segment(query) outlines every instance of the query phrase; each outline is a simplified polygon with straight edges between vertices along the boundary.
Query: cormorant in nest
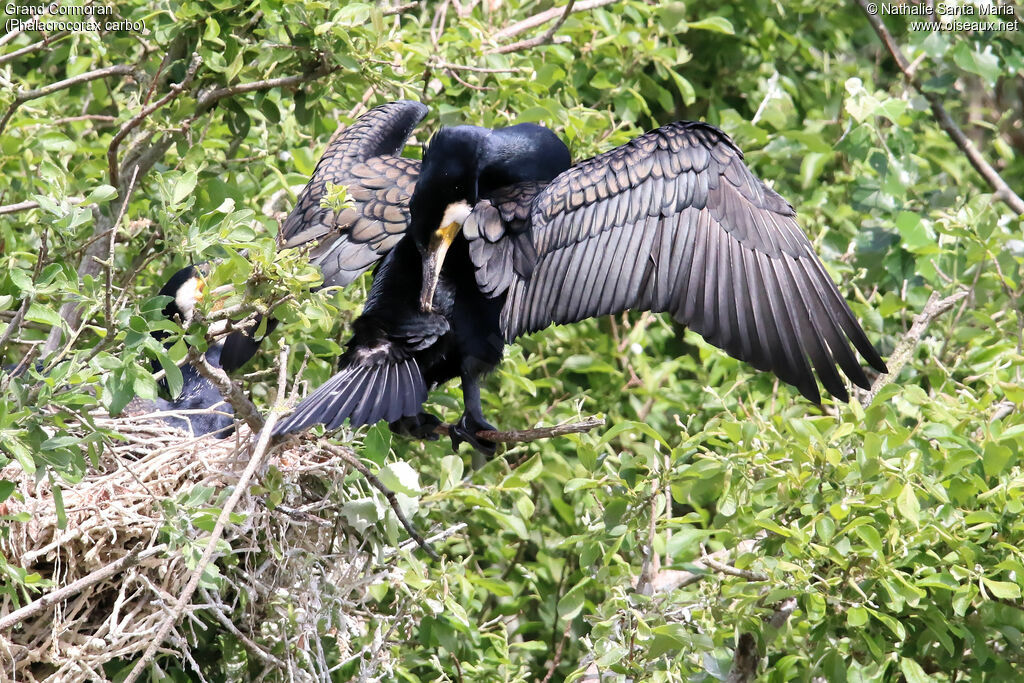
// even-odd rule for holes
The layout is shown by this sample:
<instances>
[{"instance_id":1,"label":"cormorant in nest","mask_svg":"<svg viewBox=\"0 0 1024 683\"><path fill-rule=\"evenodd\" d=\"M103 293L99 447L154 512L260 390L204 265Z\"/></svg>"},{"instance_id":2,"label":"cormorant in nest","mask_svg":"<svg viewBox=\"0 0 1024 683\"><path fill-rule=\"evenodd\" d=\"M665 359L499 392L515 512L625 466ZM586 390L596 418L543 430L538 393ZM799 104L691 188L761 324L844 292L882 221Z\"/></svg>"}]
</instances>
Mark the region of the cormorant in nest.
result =
<instances>
[{"instance_id":1,"label":"cormorant in nest","mask_svg":"<svg viewBox=\"0 0 1024 683\"><path fill-rule=\"evenodd\" d=\"M433 137L420 162L398 156L411 132L428 110L418 102L400 101L378 107L360 118L329 146L283 229L287 247L319 240L311 256L322 268L326 285L345 285L378 261L370 294L341 361L341 371L305 399L274 431L287 434L321 422L334 429L347 418L354 426L388 420L395 428L430 438L439 420L421 411L429 387L461 377L466 411L451 432L454 446L465 440L487 454L496 444L476 437L478 431L492 429L481 412L479 380L499 363L505 343L542 328L633 309L668 313L729 354L794 385L813 403L821 400L814 373L828 392L844 402L849 396L836 365L859 387L870 386L849 341L879 373L885 366L797 224L792 206L748 170L739 149L721 130L701 122L674 122L571 167L567 147L551 132L533 123L493 130L471 126L444 127ZM328 182L346 186L355 206L338 213L320 205Z\"/></svg>"},{"instance_id":2,"label":"cormorant in nest","mask_svg":"<svg viewBox=\"0 0 1024 683\"><path fill-rule=\"evenodd\" d=\"M183 384L180 393L169 400L159 397L152 401L135 400L127 407L131 414L152 414L168 424L198 436L213 434L222 439L233 432L234 414L231 405L226 402L216 387L190 364L181 366ZM197 305L204 295L205 280L197 267L190 265L176 272L160 290L159 295L172 297L163 310L163 315L170 320L175 320L186 329L191 322ZM236 330L210 344L205 354L206 362L231 374L252 358L262 341L247 332ZM187 414L163 416L159 413L173 411L203 411ZM167 332L157 331L152 334L161 342L169 336ZM167 390L166 382L161 382L162 387ZM218 326L223 327L225 322L217 322Z\"/></svg>"}]
</instances>

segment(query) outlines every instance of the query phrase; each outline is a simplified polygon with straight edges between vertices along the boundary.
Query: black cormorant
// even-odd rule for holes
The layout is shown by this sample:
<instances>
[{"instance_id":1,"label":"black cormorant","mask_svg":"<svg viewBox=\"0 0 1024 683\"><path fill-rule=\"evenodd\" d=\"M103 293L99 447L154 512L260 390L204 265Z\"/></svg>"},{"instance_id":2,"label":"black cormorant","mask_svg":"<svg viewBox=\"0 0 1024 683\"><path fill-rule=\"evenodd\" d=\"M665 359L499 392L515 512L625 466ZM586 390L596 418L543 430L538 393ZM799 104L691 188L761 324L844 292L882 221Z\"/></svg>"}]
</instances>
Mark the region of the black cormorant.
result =
<instances>
[{"instance_id":1,"label":"black cormorant","mask_svg":"<svg viewBox=\"0 0 1024 683\"><path fill-rule=\"evenodd\" d=\"M274 431L287 434L321 422L334 429L348 418L354 426L385 419L414 434L430 437L438 419L420 412L430 386L461 377L466 411L451 433L454 445L466 440L488 454L495 445L476 437L477 431L492 428L481 415L479 378L498 364L505 343L545 327L633 309L668 313L731 355L777 375L815 403L820 401L815 372L826 390L844 402L849 396L836 365L859 387L870 386L849 341L879 373L887 369L796 223L793 207L746 168L741 151L721 130L702 122L674 122L570 168L567 148L551 131L529 123L497 130L466 126L440 129L424 152L422 163L398 156L408 136L427 111L420 103L402 101L380 106L360 118L328 148L283 229L287 247L318 240L312 254L329 285L344 285L379 261L367 303L341 360L341 370L302 402ZM320 204L328 183L346 185L354 206L338 214Z\"/></svg>"},{"instance_id":2,"label":"black cormorant","mask_svg":"<svg viewBox=\"0 0 1024 683\"><path fill-rule=\"evenodd\" d=\"M199 436L210 434L223 438L233 433L234 415L231 405L226 402L216 387L190 364L181 366L183 384L179 394L168 399L158 397L153 401L135 401L129 408L133 414L151 414L172 426ZM172 297L163 310L163 315L170 320L175 320L186 329L193 319L196 306L203 297L205 280L197 267L190 265L176 272L159 291L159 295ZM205 354L206 361L212 366L230 373L247 363L254 355L262 340L245 331L235 330L211 344ZM169 336L167 332L159 330L152 333L161 342ZM199 411L175 415L161 415L162 412ZM166 382L161 382L162 387L166 389ZM223 321L215 325L224 326Z\"/></svg>"}]
</instances>

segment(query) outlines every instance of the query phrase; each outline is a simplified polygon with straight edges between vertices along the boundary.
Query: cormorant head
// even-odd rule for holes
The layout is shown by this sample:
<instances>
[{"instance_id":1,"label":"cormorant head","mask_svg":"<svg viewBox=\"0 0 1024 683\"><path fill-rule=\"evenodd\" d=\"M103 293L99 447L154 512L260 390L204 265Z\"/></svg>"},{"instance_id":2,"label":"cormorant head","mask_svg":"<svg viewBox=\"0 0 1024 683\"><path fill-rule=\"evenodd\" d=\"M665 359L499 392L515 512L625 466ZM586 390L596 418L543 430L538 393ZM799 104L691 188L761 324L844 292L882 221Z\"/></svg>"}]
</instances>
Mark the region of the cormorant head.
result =
<instances>
[{"instance_id":1,"label":"cormorant head","mask_svg":"<svg viewBox=\"0 0 1024 683\"><path fill-rule=\"evenodd\" d=\"M197 304L202 300L206 282L199 270L192 264L176 272L159 291L159 295L172 297L172 301L163 308L163 315L170 320L177 318L181 325L187 327L191 321Z\"/></svg>"},{"instance_id":2,"label":"cormorant head","mask_svg":"<svg viewBox=\"0 0 1024 683\"><path fill-rule=\"evenodd\" d=\"M503 187L525 181L549 181L570 166L569 150L553 132L536 124L525 123L501 129L492 130L475 126L460 126L440 129L425 151L418 181L410 202L410 231L424 258L421 310L431 311L434 294L446 253L478 200Z\"/></svg>"}]
</instances>

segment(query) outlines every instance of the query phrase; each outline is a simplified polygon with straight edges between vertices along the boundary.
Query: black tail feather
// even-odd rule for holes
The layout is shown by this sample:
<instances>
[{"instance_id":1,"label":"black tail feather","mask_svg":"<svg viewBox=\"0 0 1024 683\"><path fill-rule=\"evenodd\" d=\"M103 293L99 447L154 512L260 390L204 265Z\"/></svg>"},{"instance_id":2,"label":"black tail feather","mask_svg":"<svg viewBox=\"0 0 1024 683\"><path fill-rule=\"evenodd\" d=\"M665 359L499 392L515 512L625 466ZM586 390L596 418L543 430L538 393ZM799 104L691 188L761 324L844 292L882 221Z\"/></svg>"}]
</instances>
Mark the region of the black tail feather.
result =
<instances>
[{"instance_id":1,"label":"black tail feather","mask_svg":"<svg viewBox=\"0 0 1024 683\"><path fill-rule=\"evenodd\" d=\"M406 416L417 415L427 396L427 387L415 359L409 358L392 363L352 364L344 368L300 403L291 415L274 427L273 434L277 435L301 431L315 424L324 424L330 429L338 428L347 418L353 426L375 423L382 419L391 422Z\"/></svg>"}]
</instances>

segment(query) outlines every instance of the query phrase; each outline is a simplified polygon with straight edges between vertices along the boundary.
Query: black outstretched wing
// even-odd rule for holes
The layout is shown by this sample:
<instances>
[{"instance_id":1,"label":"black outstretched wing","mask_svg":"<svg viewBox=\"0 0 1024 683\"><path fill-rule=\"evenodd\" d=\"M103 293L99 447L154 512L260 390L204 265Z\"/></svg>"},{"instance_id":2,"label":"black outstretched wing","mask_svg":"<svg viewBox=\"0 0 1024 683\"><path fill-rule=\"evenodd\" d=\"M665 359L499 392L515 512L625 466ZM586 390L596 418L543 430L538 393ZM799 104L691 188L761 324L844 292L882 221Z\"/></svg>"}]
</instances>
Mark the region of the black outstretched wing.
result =
<instances>
[{"instance_id":1,"label":"black outstretched wing","mask_svg":"<svg viewBox=\"0 0 1024 683\"><path fill-rule=\"evenodd\" d=\"M419 175L420 161L399 156L411 132L427 113L428 108L418 102L402 100L379 106L359 118L331 143L318 163L313 175L283 226L284 246L295 247L314 240L319 242L311 253L311 260L322 269L325 286L345 286L375 263L400 240L409 222L409 200ZM354 205L340 213L321 206L321 199L327 192L327 183L347 186L347 195Z\"/></svg>"},{"instance_id":2,"label":"black outstretched wing","mask_svg":"<svg viewBox=\"0 0 1024 683\"><path fill-rule=\"evenodd\" d=\"M530 201L529 230L533 255L520 246L519 231L508 229L499 238L493 227L485 249L497 259L501 241L515 240L506 257L507 281L495 282L487 275L500 269L478 262L477 278L484 290L508 292L502 315L502 328L507 340L557 323L567 323L630 309L667 311L716 346L762 370L771 370L815 403L821 400L811 365L829 392L844 401L849 397L836 365L858 386L870 385L847 338L878 371L885 371L884 364L798 226L791 205L750 173L738 148L720 130L703 123L681 122L668 125L576 166L557 177ZM467 221L472 248L474 222L487 226L487 211Z\"/></svg>"}]
</instances>

